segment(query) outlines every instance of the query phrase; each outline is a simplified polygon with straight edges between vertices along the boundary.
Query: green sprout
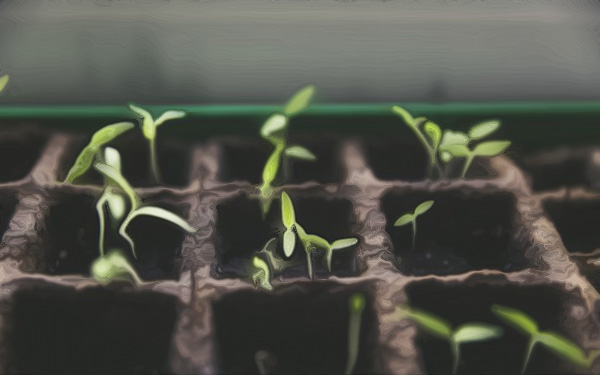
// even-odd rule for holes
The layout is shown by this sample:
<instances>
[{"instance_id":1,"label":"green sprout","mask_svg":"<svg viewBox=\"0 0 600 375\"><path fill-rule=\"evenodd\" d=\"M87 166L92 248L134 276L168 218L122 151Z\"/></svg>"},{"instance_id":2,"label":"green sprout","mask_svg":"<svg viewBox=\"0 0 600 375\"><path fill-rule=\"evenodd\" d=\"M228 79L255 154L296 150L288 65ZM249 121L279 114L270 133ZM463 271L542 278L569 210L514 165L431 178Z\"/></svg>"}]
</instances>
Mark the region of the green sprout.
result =
<instances>
[{"instance_id":1,"label":"green sprout","mask_svg":"<svg viewBox=\"0 0 600 375\"><path fill-rule=\"evenodd\" d=\"M460 358L460 345L469 342L476 342L488 340L500 337L503 333L502 328L489 324L474 322L462 324L453 329L450 323L440 317L425 311L407 306L397 306L396 311L401 319L409 319L413 321L426 332L440 339L448 341L451 347L453 359L453 373L456 373Z\"/></svg>"},{"instance_id":2,"label":"green sprout","mask_svg":"<svg viewBox=\"0 0 600 375\"><path fill-rule=\"evenodd\" d=\"M473 142L479 141L496 131L500 126L500 122L496 120L485 121L472 127L467 134L450 130L442 130L439 125L423 117L414 118L407 110L399 106L393 106L392 111L402 119L416 135L426 151L428 158L429 174L432 178L437 171L438 177L446 176L447 172L441 166L439 161L446 163L450 162L453 158L466 158L462 171L461 177L464 178L475 157L492 157L502 154L511 145L511 141L493 141L481 142L473 147Z\"/></svg>"},{"instance_id":3,"label":"green sprout","mask_svg":"<svg viewBox=\"0 0 600 375\"><path fill-rule=\"evenodd\" d=\"M130 210L121 224L119 228L119 233L130 245L133 255L137 258L135 250L135 246L133 240L128 234L126 230L132 220L139 216L149 216L158 218L172 223L189 233L195 233L197 229L188 224L184 219L169 211L159 207L155 207L141 204L141 200L137 195L131 186L118 169L104 162L94 162L94 168L106 177L107 181L114 184L116 188L118 186L128 199L129 201Z\"/></svg>"},{"instance_id":4,"label":"green sprout","mask_svg":"<svg viewBox=\"0 0 600 375\"><path fill-rule=\"evenodd\" d=\"M287 163L289 158L310 161L315 161L316 157L310 150L298 145L288 145L287 136L287 131L289 118L307 108L314 93L315 89L314 85L309 85L296 92L284 107L283 113L277 112L271 115L262 126L260 132L261 136L275 147L275 148L267 160L262 173L262 183L260 187L260 195L262 202L263 214L266 214L272 201L272 195L274 190L272 184L278 174L281 163L284 162L284 176L288 173Z\"/></svg>"},{"instance_id":5,"label":"green sprout","mask_svg":"<svg viewBox=\"0 0 600 375\"><path fill-rule=\"evenodd\" d=\"M85 146L76 159L75 163L70 169L63 183L69 183L73 184L78 177L82 175L91 167L95 157L100 152L102 147L114 139L121 134L134 127L134 124L129 122L122 122L106 126L96 132L95 132L87 146Z\"/></svg>"},{"instance_id":6,"label":"green sprout","mask_svg":"<svg viewBox=\"0 0 600 375\"><path fill-rule=\"evenodd\" d=\"M251 275L252 280L254 284L263 288L263 289L271 291L273 288L270 283L271 273L269 266L266 261L259 256L255 254L252 259L252 263L253 267L257 269L257 271Z\"/></svg>"},{"instance_id":7,"label":"green sprout","mask_svg":"<svg viewBox=\"0 0 600 375\"><path fill-rule=\"evenodd\" d=\"M525 358L521 371L521 375L525 372L532 352L537 343L541 344L551 351L572 363L582 368L589 369L595 360L600 354L600 350L592 350L588 355L579 347L573 342L567 338L557 333L550 331L540 331L537 322L531 317L522 311L512 308L499 305L494 305L491 311L507 324L511 326L521 333L529 337L529 341Z\"/></svg>"},{"instance_id":8,"label":"green sprout","mask_svg":"<svg viewBox=\"0 0 600 375\"><path fill-rule=\"evenodd\" d=\"M152 173L152 177L155 183L159 183L161 181L157 158L156 143L156 136L157 128L168 121L185 117L187 113L177 110L170 110L165 112L155 120L151 114L146 110L133 104L129 104L129 109L142 117L141 127L144 137L148 140L150 149L150 168Z\"/></svg>"},{"instance_id":9,"label":"green sprout","mask_svg":"<svg viewBox=\"0 0 600 375\"><path fill-rule=\"evenodd\" d=\"M103 283L107 283L115 279L124 280L133 280L136 284L140 284L143 282L129 262L123 252L119 249L111 249L106 255L102 255L93 262L91 268L91 274L96 281Z\"/></svg>"},{"instance_id":10,"label":"green sprout","mask_svg":"<svg viewBox=\"0 0 600 375\"><path fill-rule=\"evenodd\" d=\"M345 375L350 375L353 373L358 357L359 348L360 330L362 315L365 305L365 298L363 294L359 292L356 292L351 295L349 302L349 306L350 316L348 334L348 357L345 371Z\"/></svg>"},{"instance_id":11,"label":"green sprout","mask_svg":"<svg viewBox=\"0 0 600 375\"><path fill-rule=\"evenodd\" d=\"M430 210L434 203L433 199L421 203L415 208L414 212L405 214L398 218L394 224L395 227L403 226L407 224L412 223L413 234L412 243L412 248L414 252L416 242L417 230L417 217L425 213Z\"/></svg>"},{"instance_id":12,"label":"green sprout","mask_svg":"<svg viewBox=\"0 0 600 375\"><path fill-rule=\"evenodd\" d=\"M4 89L6 87L9 80L9 75L4 75L0 77L0 94Z\"/></svg>"},{"instance_id":13,"label":"green sprout","mask_svg":"<svg viewBox=\"0 0 600 375\"><path fill-rule=\"evenodd\" d=\"M358 239L352 238L339 239L330 243L325 239L315 234L307 234L303 227L296 221L295 212L292 201L286 192L282 192L281 198L282 206L282 217L283 223L286 229L283 236L283 245L284 255L289 258L293 255L296 243L296 238L298 237L304 248L306 255L308 272L309 278L313 279L312 253L321 250L325 251L325 261L328 271L331 272L331 264L333 251L350 247L358 243Z\"/></svg>"}]
</instances>

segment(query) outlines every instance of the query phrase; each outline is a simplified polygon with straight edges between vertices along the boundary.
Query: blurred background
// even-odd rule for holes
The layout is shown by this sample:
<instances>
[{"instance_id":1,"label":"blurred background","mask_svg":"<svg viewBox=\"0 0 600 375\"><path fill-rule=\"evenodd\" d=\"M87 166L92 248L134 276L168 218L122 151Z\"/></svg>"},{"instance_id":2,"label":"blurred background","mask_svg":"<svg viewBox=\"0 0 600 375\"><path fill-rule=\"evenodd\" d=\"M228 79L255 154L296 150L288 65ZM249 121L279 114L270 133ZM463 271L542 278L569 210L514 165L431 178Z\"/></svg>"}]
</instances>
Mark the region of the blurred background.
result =
<instances>
[{"instance_id":1,"label":"blurred background","mask_svg":"<svg viewBox=\"0 0 600 375\"><path fill-rule=\"evenodd\" d=\"M0 1L0 74L11 74L11 82L2 100L9 104L120 104L132 101L148 104L261 103L281 103L295 90L307 83L318 84L321 103L348 102L391 102L424 101L436 103L456 101L553 100L600 99L600 1L494 0L389 0L201 0L197 1L133 0L32 0Z\"/></svg>"}]
</instances>

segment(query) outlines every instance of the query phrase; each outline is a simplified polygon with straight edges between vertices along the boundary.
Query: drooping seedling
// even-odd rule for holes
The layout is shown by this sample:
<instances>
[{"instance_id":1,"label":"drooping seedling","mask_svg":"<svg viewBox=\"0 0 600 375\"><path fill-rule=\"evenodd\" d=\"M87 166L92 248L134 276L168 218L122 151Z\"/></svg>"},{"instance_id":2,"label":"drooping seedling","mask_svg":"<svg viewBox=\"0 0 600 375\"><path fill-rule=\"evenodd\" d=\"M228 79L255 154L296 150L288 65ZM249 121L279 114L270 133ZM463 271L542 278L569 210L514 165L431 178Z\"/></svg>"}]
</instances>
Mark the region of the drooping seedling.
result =
<instances>
[{"instance_id":1,"label":"drooping seedling","mask_svg":"<svg viewBox=\"0 0 600 375\"><path fill-rule=\"evenodd\" d=\"M310 150L298 145L288 145L287 132L289 118L297 114L307 108L314 93L315 89L314 85L309 85L296 92L284 107L282 112L277 112L271 115L266 121L261 128L260 133L263 139L267 140L274 148L263 169L262 178L262 183L260 187L260 196L262 200L263 215L267 212L272 201L273 188L272 184L278 174L281 164L284 163L284 175L288 175L288 158L309 161L315 161L316 157Z\"/></svg>"},{"instance_id":2,"label":"drooping seedling","mask_svg":"<svg viewBox=\"0 0 600 375\"><path fill-rule=\"evenodd\" d=\"M404 305L395 307L400 319L409 319L413 321L422 329L435 337L449 342L453 358L453 373L456 373L460 360L460 345L469 342L477 342L489 340L502 336L503 332L502 328L489 324L476 322L464 323L453 329L450 323L440 317L425 311Z\"/></svg>"},{"instance_id":3,"label":"drooping seedling","mask_svg":"<svg viewBox=\"0 0 600 375\"><path fill-rule=\"evenodd\" d=\"M350 314L348 333L348 354L345 375L351 375L354 371L358 357L360 338L360 330L363 311L365 307L365 298L363 294L358 292L352 294L349 300L349 316Z\"/></svg>"},{"instance_id":4,"label":"drooping seedling","mask_svg":"<svg viewBox=\"0 0 600 375\"><path fill-rule=\"evenodd\" d=\"M311 279L313 278L312 254L319 250L325 251L325 263L329 272L331 272L331 264L333 251L348 248L358 243L358 239L354 238L347 238L336 240L331 243L319 236L314 234L308 234L300 224L296 221L295 212L292 201L286 192L282 192L281 199L282 217L283 223L286 229L283 236L283 245L284 255L289 258L293 255L295 248L297 236L302 244L306 254L308 274Z\"/></svg>"},{"instance_id":5,"label":"drooping seedling","mask_svg":"<svg viewBox=\"0 0 600 375\"><path fill-rule=\"evenodd\" d=\"M118 169L106 163L98 161L94 163L94 168L103 175L105 176L108 181L116 187L120 188L121 192L129 199L129 211L122 222L119 228L119 234L129 243L134 257L137 257L133 240L126 231L132 220L139 216L149 216L158 218L169 222L179 227L183 230L189 233L195 233L197 229L188 224L184 219L169 211L162 208L149 205L143 205L134 190Z\"/></svg>"},{"instance_id":6,"label":"drooping seedling","mask_svg":"<svg viewBox=\"0 0 600 375\"><path fill-rule=\"evenodd\" d=\"M93 262L91 268L92 277L97 281L103 283L107 283L113 280L131 280L140 285L143 282L131 264L130 264L125 255L120 249L111 249L106 255L102 255Z\"/></svg>"},{"instance_id":7,"label":"drooping seedling","mask_svg":"<svg viewBox=\"0 0 600 375\"><path fill-rule=\"evenodd\" d=\"M0 76L0 93L2 92L7 85L9 80L9 75L2 75L4 76Z\"/></svg>"},{"instance_id":8,"label":"drooping seedling","mask_svg":"<svg viewBox=\"0 0 600 375\"><path fill-rule=\"evenodd\" d=\"M555 332L549 331L540 331L537 322L527 314L520 310L500 305L494 305L491 311L504 322L529 338L525 359L521 371L521 375L525 372L532 352L536 345L540 344L564 359L583 369L589 369L600 354L600 350L593 350L587 355L582 349L569 339Z\"/></svg>"},{"instance_id":9,"label":"drooping seedling","mask_svg":"<svg viewBox=\"0 0 600 375\"><path fill-rule=\"evenodd\" d=\"M398 218L394 224L397 227L406 225L410 223L412 224L413 233L412 240L412 249L415 250L417 231L417 217L425 213L430 210L434 203L433 199L421 203L415 208L414 212L405 214Z\"/></svg>"},{"instance_id":10,"label":"drooping seedling","mask_svg":"<svg viewBox=\"0 0 600 375\"><path fill-rule=\"evenodd\" d=\"M271 272L269 266L266 261L259 256L255 254L252 259L252 265L256 270L251 276L254 285L259 286L264 289L271 291L273 288L270 282L271 276Z\"/></svg>"},{"instance_id":11,"label":"drooping seedling","mask_svg":"<svg viewBox=\"0 0 600 375\"><path fill-rule=\"evenodd\" d=\"M161 179L158 164L156 145L156 138L157 128L168 121L182 118L186 116L186 112L178 110L170 110L165 112L155 120L151 114L146 110L133 104L129 104L130 110L141 116L141 127L144 137L149 141L150 155L150 167L153 179L155 183L160 183Z\"/></svg>"},{"instance_id":12,"label":"drooping seedling","mask_svg":"<svg viewBox=\"0 0 600 375\"><path fill-rule=\"evenodd\" d=\"M91 167L95 157L101 151L102 147L113 140L118 136L130 129L134 128L134 124L129 122L122 122L106 126L94 133L89 143L82 150L76 159L75 163L70 169L63 183L75 183L75 180L86 172Z\"/></svg>"}]
</instances>

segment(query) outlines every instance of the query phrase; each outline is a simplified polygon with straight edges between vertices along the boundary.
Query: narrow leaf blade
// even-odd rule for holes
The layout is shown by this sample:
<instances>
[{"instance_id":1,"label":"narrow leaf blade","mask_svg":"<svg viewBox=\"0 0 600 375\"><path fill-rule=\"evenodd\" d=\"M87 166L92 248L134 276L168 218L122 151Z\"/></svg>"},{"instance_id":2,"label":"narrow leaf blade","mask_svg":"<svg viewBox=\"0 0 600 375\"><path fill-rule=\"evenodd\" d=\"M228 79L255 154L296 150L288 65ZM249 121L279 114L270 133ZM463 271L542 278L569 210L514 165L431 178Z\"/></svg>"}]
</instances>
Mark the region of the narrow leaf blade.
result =
<instances>
[{"instance_id":1,"label":"narrow leaf blade","mask_svg":"<svg viewBox=\"0 0 600 375\"><path fill-rule=\"evenodd\" d=\"M511 145L511 141L487 141L489 142L484 142L477 145L474 150L473 153L478 156L485 156L490 157L498 155L502 153Z\"/></svg>"},{"instance_id":2,"label":"narrow leaf blade","mask_svg":"<svg viewBox=\"0 0 600 375\"><path fill-rule=\"evenodd\" d=\"M407 213L398 218L394 224L394 226L403 226L410 223L414 220L414 215L409 213Z\"/></svg>"},{"instance_id":3,"label":"narrow leaf blade","mask_svg":"<svg viewBox=\"0 0 600 375\"><path fill-rule=\"evenodd\" d=\"M291 200L289 196L286 192L282 192L281 198L282 206L282 218L284 226L289 229L294 225L296 221L294 208Z\"/></svg>"},{"instance_id":4,"label":"narrow leaf blade","mask_svg":"<svg viewBox=\"0 0 600 375\"><path fill-rule=\"evenodd\" d=\"M469 142L468 136L464 133L460 132L456 132L449 130L445 130L440 144L440 148L443 149L450 146L455 145L461 145L466 146Z\"/></svg>"},{"instance_id":5,"label":"narrow leaf blade","mask_svg":"<svg viewBox=\"0 0 600 375\"><path fill-rule=\"evenodd\" d=\"M442 133L441 129L438 125L431 121L427 121L423 127L424 132L428 137L434 150L437 149L441 141Z\"/></svg>"},{"instance_id":6,"label":"narrow leaf blade","mask_svg":"<svg viewBox=\"0 0 600 375\"><path fill-rule=\"evenodd\" d=\"M284 112L289 116L293 115L307 108L313 96L316 89L314 85L308 85L296 92L284 107Z\"/></svg>"},{"instance_id":7,"label":"narrow leaf blade","mask_svg":"<svg viewBox=\"0 0 600 375\"><path fill-rule=\"evenodd\" d=\"M144 207L140 207L135 210L131 213L131 220L136 217L142 215L154 217L170 222L175 225L178 226L185 231L189 233L193 233L197 231L197 229L193 227L185 220L179 216L165 209L158 207L146 206Z\"/></svg>"},{"instance_id":8,"label":"narrow leaf blade","mask_svg":"<svg viewBox=\"0 0 600 375\"><path fill-rule=\"evenodd\" d=\"M439 338L446 339L450 339L452 331L452 329L449 323L443 319L435 315L425 311L404 306L397 307L398 314L399 312L401 318L407 318L416 322L422 329Z\"/></svg>"},{"instance_id":9,"label":"narrow leaf blade","mask_svg":"<svg viewBox=\"0 0 600 375\"><path fill-rule=\"evenodd\" d=\"M469 131L469 137L473 140L477 140L485 137L491 134L497 130L500 126L500 122L497 120L492 120L490 121L482 122L472 127Z\"/></svg>"},{"instance_id":10,"label":"narrow leaf blade","mask_svg":"<svg viewBox=\"0 0 600 375\"><path fill-rule=\"evenodd\" d=\"M293 254L295 247L296 240L296 236L292 228L290 228L285 231L284 236L283 245L284 255L287 257L291 257Z\"/></svg>"},{"instance_id":11,"label":"narrow leaf blade","mask_svg":"<svg viewBox=\"0 0 600 375\"><path fill-rule=\"evenodd\" d=\"M156 127L158 127L164 124L165 122L177 119L184 118L187 114L186 112L179 110L171 110L164 112L154 123Z\"/></svg>"},{"instance_id":12,"label":"narrow leaf blade","mask_svg":"<svg viewBox=\"0 0 600 375\"><path fill-rule=\"evenodd\" d=\"M310 161L314 161L317 159L316 157L312 152L305 148L301 146L293 145L295 146L290 146L286 148L284 152L286 156L298 159Z\"/></svg>"},{"instance_id":13,"label":"narrow leaf blade","mask_svg":"<svg viewBox=\"0 0 600 375\"><path fill-rule=\"evenodd\" d=\"M492 312L502 320L506 323L510 325L523 333L527 335L533 335L538 333L538 326L536 322L528 315L520 310L500 305L493 305L492 308Z\"/></svg>"},{"instance_id":14,"label":"narrow leaf blade","mask_svg":"<svg viewBox=\"0 0 600 375\"><path fill-rule=\"evenodd\" d=\"M89 146L99 147L111 141L121 134L131 129L136 125L130 122L120 122L114 124L108 125L95 132L91 139Z\"/></svg>"},{"instance_id":15,"label":"narrow leaf blade","mask_svg":"<svg viewBox=\"0 0 600 375\"><path fill-rule=\"evenodd\" d=\"M536 337L537 341L544 345L552 351L573 363L583 367L588 367L591 363L588 364L587 357L583 350L569 339L555 332L540 332Z\"/></svg>"},{"instance_id":16,"label":"narrow leaf blade","mask_svg":"<svg viewBox=\"0 0 600 375\"><path fill-rule=\"evenodd\" d=\"M488 340L499 337L501 336L503 332L502 328L497 326L488 324L480 323L468 323L460 326L454 331L453 338L454 342L459 343L471 342Z\"/></svg>"},{"instance_id":17,"label":"narrow leaf blade","mask_svg":"<svg viewBox=\"0 0 600 375\"><path fill-rule=\"evenodd\" d=\"M275 113L268 118L265 122L261 128L260 132L262 137L266 139L271 136L275 133L283 131L287 126L288 122L288 118L286 115L279 113Z\"/></svg>"},{"instance_id":18,"label":"narrow leaf blade","mask_svg":"<svg viewBox=\"0 0 600 375\"><path fill-rule=\"evenodd\" d=\"M471 152L467 146L461 145L451 145L443 148L443 151L446 151L452 154L453 157L468 157Z\"/></svg>"},{"instance_id":19,"label":"narrow leaf blade","mask_svg":"<svg viewBox=\"0 0 600 375\"><path fill-rule=\"evenodd\" d=\"M414 212L414 215L415 217L423 214L430 210L434 204L434 202L433 200L429 200L422 203L417 206Z\"/></svg>"},{"instance_id":20,"label":"narrow leaf blade","mask_svg":"<svg viewBox=\"0 0 600 375\"><path fill-rule=\"evenodd\" d=\"M346 238L344 239L340 239L335 241L331 244L331 248L332 250L343 249L357 244L358 243L358 239L354 238Z\"/></svg>"},{"instance_id":21,"label":"narrow leaf blade","mask_svg":"<svg viewBox=\"0 0 600 375\"><path fill-rule=\"evenodd\" d=\"M65 182L74 183L75 179L82 175L89 169L92 164L94 157L96 153L96 148L94 147L86 146L81 152L78 156L74 164L69 171L65 179Z\"/></svg>"},{"instance_id":22,"label":"narrow leaf blade","mask_svg":"<svg viewBox=\"0 0 600 375\"><path fill-rule=\"evenodd\" d=\"M406 124L414 128L415 126L415 121L412 115L407 110L402 107L396 105L392 107L392 111L397 115L403 119Z\"/></svg>"},{"instance_id":23,"label":"narrow leaf blade","mask_svg":"<svg viewBox=\"0 0 600 375\"><path fill-rule=\"evenodd\" d=\"M151 114L146 110L140 107L133 104L129 104L129 108L136 113L142 117L142 130L145 137L150 140L154 139L155 135L155 124Z\"/></svg>"},{"instance_id":24,"label":"narrow leaf blade","mask_svg":"<svg viewBox=\"0 0 600 375\"><path fill-rule=\"evenodd\" d=\"M281 148L277 148L269 157L267 161L263 170L263 175L262 177L264 186L270 186L271 182L275 179L280 165L281 153Z\"/></svg>"}]
</instances>

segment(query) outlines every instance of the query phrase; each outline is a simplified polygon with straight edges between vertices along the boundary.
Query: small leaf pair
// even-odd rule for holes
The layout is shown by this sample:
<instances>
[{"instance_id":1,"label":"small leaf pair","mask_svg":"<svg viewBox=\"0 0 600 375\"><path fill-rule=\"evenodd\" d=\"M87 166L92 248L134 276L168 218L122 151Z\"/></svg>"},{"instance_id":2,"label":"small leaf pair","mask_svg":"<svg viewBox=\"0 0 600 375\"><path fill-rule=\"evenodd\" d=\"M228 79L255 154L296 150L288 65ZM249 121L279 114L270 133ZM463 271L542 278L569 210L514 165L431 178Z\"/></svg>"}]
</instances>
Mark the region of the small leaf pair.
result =
<instances>
[{"instance_id":1,"label":"small leaf pair","mask_svg":"<svg viewBox=\"0 0 600 375\"><path fill-rule=\"evenodd\" d=\"M600 356L600 350L593 350L588 355L579 347L573 342L567 338L557 333L550 331L540 331L537 322L531 317L522 311L512 308L500 305L495 305L491 308L493 313L506 323L523 334L529 337L529 341L525 358L521 372L523 374L527 367L532 352L536 345L540 344L561 357L582 368L589 369L597 357Z\"/></svg>"},{"instance_id":2,"label":"small leaf pair","mask_svg":"<svg viewBox=\"0 0 600 375\"><path fill-rule=\"evenodd\" d=\"M263 169L262 178L262 183L260 189L263 200L263 214L266 214L272 201L272 197L273 189L272 184L278 173L282 159L285 163L288 158L309 161L315 161L316 157L310 150L298 145L287 145L286 133L290 117L302 111L307 108L314 93L315 88L312 84L295 93L285 106L282 113L274 113L268 118L261 128L260 133L263 138L271 143L275 148L269 157ZM287 174L287 163L284 167L284 174Z\"/></svg>"},{"instance_id":3,"label":"small leaf pair","mask_svg":"<svg viewBox=\"0 0 600 375\"><path fill-rule=\"evenodd\" d=\"M428 200L418 205L412 213L407 213L398 218L394 224L394 226L403 226L412 223L413 232L413 236L412 249L415 250L417 231L417 217L425 213L431 209L434 204L434 200Z\"/></svg>"},{"instance_id":4,"label":"small leaf pair","mask_svg":"<svg viewBox=\"0 0 600 375\"><path fill-rule=\"evenodd\" d=\"M282 192L281 198L282 220L286 230L283 236L283 248L285 257L291 257L294 253L296 242L296 234L304 248L307 258L307 265L309 277L313 279L312 253L317 250L324 250L327 268L331 273L331 266L333 251L348 248L358 243L358 239L352 238L339 239L330 243L325 239L315 234L307 234L302 226L296 221L295 212L292 201L286 192Z\"/></svg>"},{"instance_id":5,"label":"small leaf pair","mask_svg":"<svg viewBox=\"0 0 600 375\"><path fill-rule=\"evenodd\" d=\"M462 324L455 328L452 327L450 323L440 317L425 311L405 306L399 306L395 309L401 319L409 319L415 322L421 328L430 334L440 339L450 342L453 359L453 374L457 371L460 359L460 345L469 342L478 342L501 337L503 332L502 328L488 324L475 322Z\"/></svg>"},{"instance_id":6,"label":"small leaf pair","mask_svg":"<svg viewBox=\"0 0 600 375\"><path fill-rule=\"evenodd\" d=\"M160 182L160 172L158 166L156 147L156 136L157 128L165 123L165 122L185 117L186 115L185 111L173 110L166 111L155 120L151 114L146 110L133 104L129 104L129 109L142 117L141 127L144 137L149 141L150 151L150 166L153 178L156 183Z\"/></svg>"}]
</instances>

